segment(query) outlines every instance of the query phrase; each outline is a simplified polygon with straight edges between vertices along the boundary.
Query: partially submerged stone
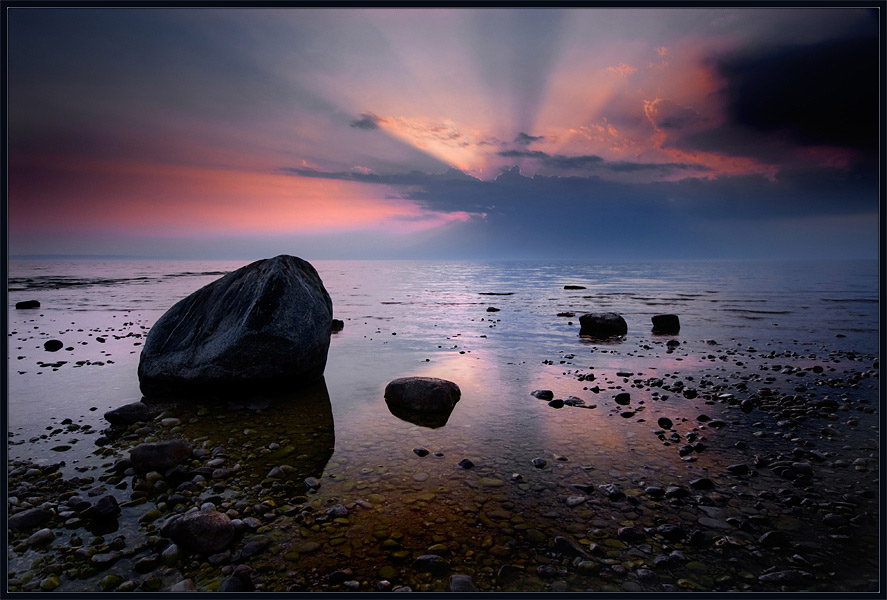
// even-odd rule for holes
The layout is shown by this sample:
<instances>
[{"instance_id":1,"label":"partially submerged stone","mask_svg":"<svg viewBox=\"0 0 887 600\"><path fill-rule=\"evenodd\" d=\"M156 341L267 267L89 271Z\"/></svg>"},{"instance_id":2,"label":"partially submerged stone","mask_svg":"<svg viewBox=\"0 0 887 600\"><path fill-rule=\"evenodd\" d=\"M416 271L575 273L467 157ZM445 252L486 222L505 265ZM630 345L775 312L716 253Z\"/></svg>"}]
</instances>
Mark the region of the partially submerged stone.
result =
<instances>
[{"instance_id":1,"label":"partially submerged stone","mask_svg":"<svg viewBox=\"0 0 887 600\"><path fill-rule=\"evenodd\" d=\"M680 330L680 325L679 316L672 314L658 314L660 315L655 315L651 318L653 327L652 329L653 333L664 334L677 334Z\"/></svg>"},{"instance_id":2,"label":"partially submerged stone","mask_svg":"<svg viewBox=\"0 0 887 600\"><path fill-rule=\"evenodd\" d=\"M294 256L282 255L249 264L205 286L174 305L152 327L146 339L138 369L141 391L146 396L181 396L203 391L224 394L292 387L321 379L325 368L332 326L332 302L316 270L307 262Z\"/></svg>"},{"instance_id":3,"label":"partially submerged stone","mask_svg":"<svg viewBox=\"0 0 887 600\"><path fill-rule=\"evenodd\" d=\"M130 459L132 465L137 471L144 472L155 471L164 472L176 466L191 456L192 452L192 447L187 441L179 439L169 440L140 444L131 450Z\"/></svg>"},{"instance_id":4,"label":"partially submerged stone","mask_svg":"<svg viewBox=\"0 0 887 600\"><path fill-rule=\"evenodd\" d=\"M610 312L605 312L601 313L587 313L579 317L580 325L580 335L588 336L598 338L604 338L622 336L627 333L627 324L622 316L616 313Z\"/></svg>"},{"instance_id":5,"label":"partially submerged stone","mask_svg":"<svg viewBox=\"0 0 887 600\"><path fill-rule=\"evenodd\" d=\"M215 511L199 511L186 514L176 519L169 524L169 535L173 542L186 549L196 552L207 554L212 554L222 551L234 539L235 527L231 520L226 514Z\"/></svg>"}]
</instances>

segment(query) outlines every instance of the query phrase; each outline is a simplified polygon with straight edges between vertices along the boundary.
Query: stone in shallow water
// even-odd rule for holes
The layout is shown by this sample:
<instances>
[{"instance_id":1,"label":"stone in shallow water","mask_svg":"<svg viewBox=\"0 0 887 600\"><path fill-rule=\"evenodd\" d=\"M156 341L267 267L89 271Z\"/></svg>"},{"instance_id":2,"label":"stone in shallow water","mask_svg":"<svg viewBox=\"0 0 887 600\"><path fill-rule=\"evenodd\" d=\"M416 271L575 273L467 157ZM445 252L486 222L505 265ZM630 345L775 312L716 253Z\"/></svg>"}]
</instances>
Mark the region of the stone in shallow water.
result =
<instances>
[{"instance_id":1,"label":"stone in shallow water","mask_svg":"<svg viewBox=\"0 0 887 600\"><path fill-rule=\"evenodd\" d=\"M165 471L171 469L191 456L192 452L192 447L187 441L179 439L139 444L130 452L130 461L135 469L142 472L155 471Z\"/></svg>"},{"instance_id":2,"label":"stone in shallow water","mask_svg":"<svg viewBox=\"0 0 887 600\"><path fill-rule=\"evenodd\" d=\"M665 334L677 334L680 330L680 321L678 316L674 314L660 314L652 316L651 319L654 333Z\"/></svg>"},{"instance_id":3,"label":"stone in shallow water","mask_svg":"<svg viewBox=\"0 0 887 600\"><path fill-rule=\"evenodd\" d=\"M478 591L473 582L471 577L467 575L453 574L449 580L449 590L453 592L473 592Z\"/></svg>"},{"instance_id":4,"label":"stone in shallow water","mask_svg":"<svg viewBox=\"0 0 887 600\"><path fill-rule=\"evenodd\" d=\"M148 421L151 417L150 409L144 402L135 402L118 407L105 413L104 417L111 425L127 425L139 422Z\"/></svg>"},{"instance_id":5,"label":"stone in shallow water","mask_svg":"<svg viewBox=\"0 0 887 600\"><path fill-rule=\"evenodd\" d=\"M461 392L458 386L453 382L433 377L406 377L393 380L386 387L384 395L387 403L397 407L419 412L429 412L434 413L451 411L460 398Z\"/></svg>"},{"instance_id":6,"label":"stone in shallow water","mask_svg":"<svg viewBox=\"0 0 887 600\"><path fill-rule=\"evenodd\" d=\"M7 523L9 529L20 530L32 529L49 521L52 515L50 512L42 508L37 507L20 512L10 517Z\"/></svg>"},{"instance_id":7,"label":"stone in shallow water","mask_svg":"<svg viewBox=\"0 0 887 600\"><path fill-rule=\"evenodd\" d=\"M617 313L609 312L603 313L587 313L579 317L580 325L580 335L588 336L598 338L605 338L625 335L627 332L627 325L623 317Z\"/></svg>"}]
</instances>

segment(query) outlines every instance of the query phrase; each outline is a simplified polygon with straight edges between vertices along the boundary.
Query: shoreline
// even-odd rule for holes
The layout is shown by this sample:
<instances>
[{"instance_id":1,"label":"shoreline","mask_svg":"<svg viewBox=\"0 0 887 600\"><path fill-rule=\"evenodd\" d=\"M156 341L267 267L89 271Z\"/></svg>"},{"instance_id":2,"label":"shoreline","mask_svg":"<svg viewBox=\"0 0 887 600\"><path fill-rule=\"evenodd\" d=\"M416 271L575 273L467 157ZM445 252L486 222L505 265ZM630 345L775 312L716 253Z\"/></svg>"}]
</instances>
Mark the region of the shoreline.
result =
<instances>
[{"instance_id":1,"label":"shoreline","mask_svg":"<svg viewBox=\"0 0 887 600\"><path fill-rule=\"evenodd\" d=\"M312 432L280 431L301 402L230 406L169 406L149 423L130 427L100 449L105 470L98 477L73 480L56 475L46 483L94 501L91 489L116 495L123 511L119 531L96 537L60 516L71 508L58 502L47 525L56 536L47 549L23 544L33 531L11 534L9 591L30 589L89 590L219 589L240 564L250 566L253 585L264 591L364 591L405 586L415 591L448 590L450 574L468 575L478 590L529 591L876 591L878 486L869 469L877 470L877 393L877 357L848 352L813 358L788 350L762 351L684 342L676 355L702 363L690 372L630 374L619 370L570 368L551 379L565 389L581 385L587 409L569 405L557 410L526 394L533 409L606 418L610 427L625 431L630 452L564 446L533 451L547 464L536 469L526 448L465 447L457 450L426 443L432 454L422 457L412 452L413 442L435 437L426 431L392 443L398 453L371 464L373 449L362 463L330 452L321 468L305 469L305 452L277 455L294 438L311 437ZM170 567L162 558L170 542L160 527L166 516L208 502L242 522L234 543L222 554L182 557ZM140 442L171 437L187 438L198 452L185 467L195 489L172 502L161 473L146 478L119 470L131 447ZM52 502L58 489L40 490L37 473L13 475L17 465L10 465L10 492L20 492L18 510L28 498ZM613 400L623 389L633 396L629 412ZM286 477L267 477L275 466L294 466ZM668 353L664 342L648 351L661 359ZM658 415L670 415L671 428L658 427ZM341 517L326 514L336 504L346 508ZM473 469L457 467L461 458L472 458ZM418 559L429 554L440 557L432 566ZM319 480L320 488L305 487L306 476ZM747 414L740 405L751 398L754 405ZM570 367L566 358L550 369ZM865 440L856 449L847 440Z\"/></svg>"}]
</instances>

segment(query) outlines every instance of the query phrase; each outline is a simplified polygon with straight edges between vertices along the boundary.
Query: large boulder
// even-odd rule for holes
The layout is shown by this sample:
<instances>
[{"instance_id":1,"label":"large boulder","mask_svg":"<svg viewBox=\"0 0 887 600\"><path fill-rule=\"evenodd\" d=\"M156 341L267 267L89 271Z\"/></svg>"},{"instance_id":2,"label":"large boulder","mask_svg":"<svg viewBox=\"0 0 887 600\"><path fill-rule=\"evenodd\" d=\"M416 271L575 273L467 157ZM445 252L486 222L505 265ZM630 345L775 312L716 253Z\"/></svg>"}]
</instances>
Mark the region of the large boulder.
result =
<instances>
[{"instance_id":1,"label":"large boulder","mask_svg":"<svg viewBox=\"0 0 887 600\"><path fill-rule=\"evenodd\" d=\"M653 327L652 329L653 333L664 334L677 334L680 330L680 324L679 317L674 314L661 314L651 317Z\"/></svg>"},{"instance_id":2,"label":"large boulder","mask_svg":"<svg viewBox=\"0 0 887 600\"><path fill-rule=\"evenodd\" d=\"M611 312L606 312L602 313L587 313L579 317L580 325L580 334L597 338L605 338L625 335L627 332L627 324L621 315Z\"/></svg>"},{"instance_id":3,"label":"large boulder","mask_svg":"<svg viewBox=\"0 0 887 600\"><path fill-rule=\"evenodd\" d=\"M323 376L331 336L332 302L317 272L308 262L293 256L282 255L249 264L207 285L174 305L151 328L141 354L138 372L142 393L146 396L183 396L197 391L224 394L292 387L317 380Z\"/></svg>"}]
</instances>

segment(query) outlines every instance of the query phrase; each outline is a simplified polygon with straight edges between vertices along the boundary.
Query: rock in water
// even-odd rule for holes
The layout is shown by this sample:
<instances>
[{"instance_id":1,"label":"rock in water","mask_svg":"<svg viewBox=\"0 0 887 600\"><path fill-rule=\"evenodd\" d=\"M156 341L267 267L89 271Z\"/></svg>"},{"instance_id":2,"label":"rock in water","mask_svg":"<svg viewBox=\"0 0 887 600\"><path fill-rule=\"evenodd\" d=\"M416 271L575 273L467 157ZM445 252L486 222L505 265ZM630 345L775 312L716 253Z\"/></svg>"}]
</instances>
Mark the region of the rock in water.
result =
<instances>
[{"instance_id":1,"label":"rock in water","mask_svg":"<svg viewBox=\"0 0 887 600\"><path fill-rule=\"evenodd\" d=\"M196 552L207 554L219 553L233 540L235 532L234 525L226 514L211 510L188 513L170 523L169 530L169 536L177 545Z\"/></svg>"},{"instance_id":2,"label":"rock in water","mask_svg":"<svg viewBox=\"0 0 887 600\"><path fill-rule=\"evenodd\" d=\"M186 440L174 439L157 442L143 443L130 450L130 460L133 467L139 472L157 471L164 472L176 466L191 456L192 452L192 447Z\"/></svg>"},{"instance_id":3,"label":"rock in water","mask_svg":"<svg viewBox=\"0 0 887 600\"><path fill-rule=\"evenodd\" d=\"M605 313L587 313L579 317L580 325L580 335L585 335L598 338L604 338L625 335L627 332L627 325L622 316L616 313L607 312Z\"/></svg>"},{"instance_id":4,"label":"rock in water","mask_svg":"<svg viewBox=\"0 0 887 600\"><path fill-rule=\"evenodd\" d=\"M26 301L21 301L16 303L15 306L16 309L29 309L40 308L40 303L36 300L28 300Z\"/></svg>"},{"instance_id":5,"label":"rock in water","mask_svg":"<svg viewBox=\"0 0 887 600\"><path fill-rule=\"evenodd\" d=\"M393 380L386 387L384 394L387 403L396 407L418 412L441 413L449 413L460 399L461 392L458 386L453 382L437 378L425 377L406 377Z\"/></svg>"},{"instance_id":6,"label":"rock in water","mask_svg":"<svg viewBox=\"0 0 887 600\"><path fill-rule=\"evenodd\" d=\"M654 333L667 334L677 334L680 330L680 324L678 316L673 314L660 314L652 317L653 331Z\"/></svg>"},{"instance_id":7,"label":"rock in water","mask_svg":"<svg viewBox=\"0 0 887 600\"><path fill-rule=\"evenodd\" d=\"M104 417L111 425L129 425L134 423L148 421L151 417L151 412L148 406L142 402L136 402L124 405L110 411L104 413Z\"/></svg>"},{"instance_id":8,"label":"rock in water","mask_svg":"<svg viewBox=\"0 0 887 600\"><path fill-rule=\"evenodd\" d=\"M244 390L277 389L321 379L326 364L332 326L332 302L317 272L308 262L293 256L282 255L249 264L205 286L174 305L151 328L141 354L138 372L142 393L146 396L181 395L196 391L235 393Z\"/></svg>"}]
</instances>

